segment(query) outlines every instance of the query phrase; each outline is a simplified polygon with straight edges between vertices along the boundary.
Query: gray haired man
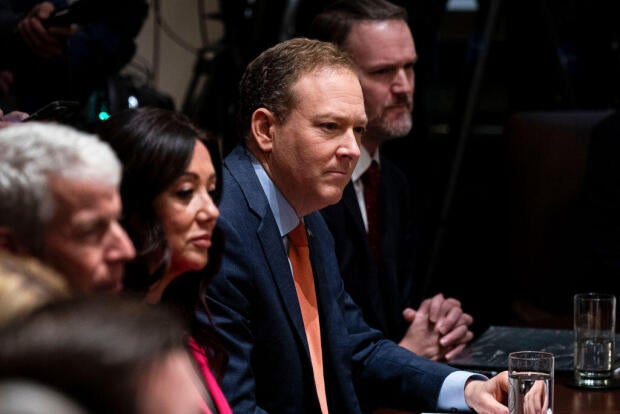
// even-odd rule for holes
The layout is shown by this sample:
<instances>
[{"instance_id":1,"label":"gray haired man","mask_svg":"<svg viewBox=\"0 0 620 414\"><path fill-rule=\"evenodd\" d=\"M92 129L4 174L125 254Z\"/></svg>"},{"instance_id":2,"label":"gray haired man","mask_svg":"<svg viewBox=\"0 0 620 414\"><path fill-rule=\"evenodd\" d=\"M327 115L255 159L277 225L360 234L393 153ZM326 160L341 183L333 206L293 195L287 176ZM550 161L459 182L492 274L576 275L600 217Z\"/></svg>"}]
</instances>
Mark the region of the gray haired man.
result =
<instances>
[{"instance_id":1,"label":"gray haired man","mask_svg":"<svg viewBox=\"0 0 620 414\"><path fill-rule=\"evenodd\" d=\"M75 293L88 293L96 291L121 291L125 263L135 257L135 248L118 221L121 211L119 188L121 173L121 164L110 147L94 136L60 124L29 122L7 126L0 130L0 248L17 254L33 256L64 275Z\"/></svg>"}]
</instances>

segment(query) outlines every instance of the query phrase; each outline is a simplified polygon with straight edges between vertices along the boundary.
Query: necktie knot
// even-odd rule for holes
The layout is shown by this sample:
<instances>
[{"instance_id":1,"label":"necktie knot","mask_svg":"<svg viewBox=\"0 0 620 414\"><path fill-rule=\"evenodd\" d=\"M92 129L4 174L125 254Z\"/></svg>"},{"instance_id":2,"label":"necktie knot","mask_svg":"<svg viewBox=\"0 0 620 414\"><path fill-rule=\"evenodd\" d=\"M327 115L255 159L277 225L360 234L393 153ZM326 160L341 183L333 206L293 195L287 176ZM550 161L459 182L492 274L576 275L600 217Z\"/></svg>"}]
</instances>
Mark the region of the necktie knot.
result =
<instances>
[{"instance_id":1,"label":"necktie knot","mask_svg":"<svg viewBox=\"0 0 620 414\"><path fill-rule=\"evenodd\" d=\"M295 246L308 246L307 236L305 226L301 220L298 225L294 229L288 233L289 242Z\"/></svg>"},{"instance_id":2,"label":"necktie knot","mask_svg":"<svg viewBox=\"0 0 620 414\"><path fill-rule=\"evenodd\" d=\"M380 173L378 164L376 160L373 160L368 168L362 176L362 181L365 188L369 188L376 189L379 187Z\"/></svg>"}]
</instances>

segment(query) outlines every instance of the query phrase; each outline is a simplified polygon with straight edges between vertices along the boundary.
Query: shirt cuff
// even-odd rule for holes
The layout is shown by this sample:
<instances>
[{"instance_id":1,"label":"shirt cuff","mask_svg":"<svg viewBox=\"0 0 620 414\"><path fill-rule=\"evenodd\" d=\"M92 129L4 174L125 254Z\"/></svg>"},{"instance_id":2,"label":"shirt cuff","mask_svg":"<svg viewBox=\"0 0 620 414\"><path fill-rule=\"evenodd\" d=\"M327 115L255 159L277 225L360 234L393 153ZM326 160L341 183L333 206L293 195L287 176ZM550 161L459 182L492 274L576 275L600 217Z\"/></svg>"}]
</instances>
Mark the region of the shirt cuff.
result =
<instances>
[{"instance_id":1,"label":"shirt cuff","mask_svg":"<svg viewBox=\"0 0 620 414\"><path fill-rule=\"evenodd\" d=\"M471 413L474 411L466 404L464 396L464 387L468 379L477 380L487 380L489 379L485 376L466 371L455 371L447 376L442 385L438 398L437 407L439 411L448 412L466 412Z\"/></svg>"}]
</instances>

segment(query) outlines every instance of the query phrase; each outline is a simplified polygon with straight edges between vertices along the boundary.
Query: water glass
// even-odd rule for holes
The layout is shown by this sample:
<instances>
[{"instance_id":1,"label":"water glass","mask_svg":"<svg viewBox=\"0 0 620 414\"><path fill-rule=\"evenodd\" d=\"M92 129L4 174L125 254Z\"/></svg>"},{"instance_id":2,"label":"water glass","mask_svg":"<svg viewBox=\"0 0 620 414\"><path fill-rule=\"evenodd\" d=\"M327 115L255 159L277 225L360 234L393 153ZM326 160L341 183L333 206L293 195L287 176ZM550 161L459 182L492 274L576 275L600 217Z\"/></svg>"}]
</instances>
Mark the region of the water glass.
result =
<instances>
[{"instance_id":1,"label":"water glass","mask_svg":"<svg viewBox=\"0 0 620 414\"><path fill-rule=\"evenodd\" d=\"M607 386L613 378L615 351L615 327L616 299L613 294L595 293L579 293L574 296L574 378L576 385L583 387L598 388Z\"/></svg>"},{"instance_id":2,"label":"water glass","mask_svg":"<svg viewBox=\"0 0 620 414\"><path fill-rule=\"evenodd\" d=\"M508 396L508 406L510 414L553 413L554 377L554 357L552 353L535 351L521 351L508 354L509 389Z\"/></svg>"}]
</instances>

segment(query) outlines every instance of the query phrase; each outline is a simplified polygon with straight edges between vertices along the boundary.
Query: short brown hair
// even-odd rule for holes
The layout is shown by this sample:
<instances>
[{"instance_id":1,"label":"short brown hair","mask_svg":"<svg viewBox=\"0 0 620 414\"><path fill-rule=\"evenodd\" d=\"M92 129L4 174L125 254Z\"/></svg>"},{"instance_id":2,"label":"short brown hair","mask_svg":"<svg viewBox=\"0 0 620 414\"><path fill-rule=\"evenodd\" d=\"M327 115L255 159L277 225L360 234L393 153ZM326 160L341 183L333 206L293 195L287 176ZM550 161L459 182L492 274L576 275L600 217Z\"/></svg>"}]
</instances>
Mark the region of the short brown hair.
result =
<instances>
[{"instance_id":1,"label":"short brown hair","mask_svg":"<svg viewBox=\"0 0 620 414\"><path fill-rule=\"evenodd\" d=\"M240 81L239 90L240 95L238 116L237 120L241 141L247 139L253 113L259 108L266 108L274 114L279 122L284 122L295 102L292 87L303 75L324 68L342 68L355 73L353 66L348 56L332 43L304 38L294 38L278 44L264 51L248 65Z\"/></svg>"},{"instance_id":2,"label":"short brown hair","mask_svg":"<svg viewBox=\"0 0 620 414\"><path fill-rule=\"evenodd\" d=\"M311 28L312 36L323 41L333 42L342 48L349 34L354 23L365 20L370 21L399 20L403 20L407 23L408 15L406 9L385 0L341 0L334 2L328 6L319 14L314 18Z\"/></svg>"}]
</instances>

